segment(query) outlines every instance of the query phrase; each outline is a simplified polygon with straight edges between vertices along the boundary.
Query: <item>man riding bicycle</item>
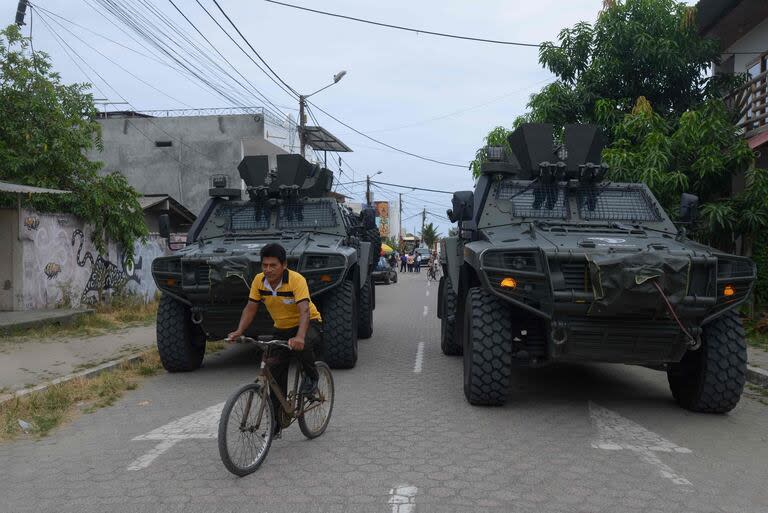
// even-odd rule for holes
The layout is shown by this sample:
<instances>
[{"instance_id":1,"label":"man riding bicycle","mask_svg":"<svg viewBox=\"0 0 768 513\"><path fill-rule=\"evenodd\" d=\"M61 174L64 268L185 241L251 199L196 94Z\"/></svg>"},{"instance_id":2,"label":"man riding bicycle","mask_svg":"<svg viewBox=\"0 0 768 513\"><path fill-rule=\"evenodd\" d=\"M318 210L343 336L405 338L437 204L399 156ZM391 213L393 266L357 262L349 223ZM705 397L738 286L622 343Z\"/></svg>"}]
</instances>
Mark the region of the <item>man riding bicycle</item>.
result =
<instances>
[{"instance_id":1,"label":"man riding bicycle","mask_svg":"<svg viewBox=\"0 0 768 513\"><path fill-rule=\"evenodd\" d=\"M304 371L304 379L300 392L306 395L313 395L317 389L318 373L315 364L315 348L322 340L322 319L318 310L311 300L307 283L302 275L287 268L287 257L285 249L277 243L271 243L264 246L260 251L262 270L255 278L252 283L248 302L243 310L237 330L228 335L227 340L231 342L242 336L253 320L262 302L274 321L275 338L288 340L289 347L296 352ZM287 390L288 372L288 358L272 367L272 374L283 390ZM273 394L272 399L275 411L279 411L280 403Z\"/></svg>"}]
</instances>

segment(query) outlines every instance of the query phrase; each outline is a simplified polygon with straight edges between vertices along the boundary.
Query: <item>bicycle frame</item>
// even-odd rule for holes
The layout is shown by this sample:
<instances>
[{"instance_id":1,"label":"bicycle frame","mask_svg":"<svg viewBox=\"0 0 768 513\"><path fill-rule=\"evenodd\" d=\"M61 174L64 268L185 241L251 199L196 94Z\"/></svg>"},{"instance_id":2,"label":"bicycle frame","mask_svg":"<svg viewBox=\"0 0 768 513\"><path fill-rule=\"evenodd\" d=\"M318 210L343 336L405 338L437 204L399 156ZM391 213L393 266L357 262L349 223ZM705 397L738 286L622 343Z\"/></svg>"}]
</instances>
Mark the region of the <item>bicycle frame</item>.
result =
<instances>
[{"instance_id":1,"label":"bicycle frame","mask_svg":"<svg viewBox=\"0 0 768 513\"><path fill-rule=\"evenodd\" d=\"M303 401L298 401L299 395L297 392L292 398L290 392L286 396L270 371L267 361L270 355L270 348L266 348L263 353L260 367L256 377L255 382L263 382L266 386L262 387L261 397L262 399L256 421L255 429L259 428L263 417L265 401L270 400L269 396L270 392L274 393L284 411L291 418L291 423L306 412L318 407L321 403L319 402L308 407L304 406ZM241 428L245 429L245 423L249 416L253 396L250 396L247 401L243 418ZM298 391L299 378L304 372L299 365L297 371L294 376L293 391ZM291 398L295 404L288 403Z\"/></svg>"}]
</instances>

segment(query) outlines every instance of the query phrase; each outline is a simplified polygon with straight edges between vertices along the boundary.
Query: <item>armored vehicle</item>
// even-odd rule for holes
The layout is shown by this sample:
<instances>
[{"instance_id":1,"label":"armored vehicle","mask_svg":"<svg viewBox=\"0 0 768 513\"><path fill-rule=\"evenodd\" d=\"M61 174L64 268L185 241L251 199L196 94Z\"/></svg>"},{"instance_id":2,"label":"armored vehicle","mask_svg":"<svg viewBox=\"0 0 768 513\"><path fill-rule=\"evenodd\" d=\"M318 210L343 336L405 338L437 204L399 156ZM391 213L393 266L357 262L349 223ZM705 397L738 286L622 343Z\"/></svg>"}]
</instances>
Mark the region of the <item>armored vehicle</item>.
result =
<instances>
[{"instance_id":1,"label":"armored vehicle","mask_svg":"<svg viewBox=\"0 0 768 513\"><path fill-rule=\"evenodd\" d=\"M470 404L499 405L506 401L513 368L520 366L535 367L558 361L592 361L642 365L666 371L673 396L682 407L699 412L729 412L738 402L746 379L745 335L736 308L748 298L755 280L756 266L747 258L732 255L687 239L685 227L693 222L698 199L684 193L678 224L673 223L645 184L606 182L607 166L601 163L601 130L593 125L571 125L564 128L563 144L554 144L552 125L529 124L516 129L508 138L512 154L506 155L502 148L487 148L488 157L474 191L455 192L448 215L458 226L458 236L444 239L440 257L444 272L439 287L438 314L441 320L441 348L446 355L464 355L464 393Z\"/></svg>"},{"instance_id":2,"label":"armored vehicle","mask_svg":"<svg viewBox=\"0 0 768 513\"><path fill-rule=\"evenodd\" d=\"M308 162L298 155L277 155L277 169L270 171L267 156L246 156L237 168L247 188L228 188L224 177L214 177L209 199L187 235L186 246L172 255L155 259L152 266L152 275L162 295L157 314L157 344L163 366L171 372L196 370L201 364L207 340L220 340L237 327L242 310L247 300L252 280L260 270L260 249L269 242L278 242L286 248L289 268L301 273L307 280L311 295L323 317L325 361L335 368L352 368L358 359L358 338L372 337L375 300L371 274L378 248L370 241L369 220L357 216L329 195L333 179L332 172ZM272 332L272 320L262 307L246 335L253 337ZM161 234L168 237L167 218L161 218Z\"/></svg>"}]
</instances>

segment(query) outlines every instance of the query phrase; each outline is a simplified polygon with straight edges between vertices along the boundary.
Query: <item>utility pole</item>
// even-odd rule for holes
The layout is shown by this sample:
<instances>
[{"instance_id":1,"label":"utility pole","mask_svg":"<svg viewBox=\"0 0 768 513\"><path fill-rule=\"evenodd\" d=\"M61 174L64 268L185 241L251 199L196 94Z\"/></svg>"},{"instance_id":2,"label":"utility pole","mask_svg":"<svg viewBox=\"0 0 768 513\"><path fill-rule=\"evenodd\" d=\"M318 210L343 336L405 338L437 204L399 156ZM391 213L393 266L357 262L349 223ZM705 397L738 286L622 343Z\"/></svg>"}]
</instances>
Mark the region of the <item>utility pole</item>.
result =
<instances>
[{"instance_id":1,"label":"utility pole","mask_svg":"<svg viewBox=\"0 0 768 513\"><path fill-rule=\"evenodd\" d=\"M370 179L370 175L366 175L366 202L369 206L371 203L371 196Z\"/></svg>"},{"instance_id":2,"label":"utility pole","mask_svg":"<svg viewBox=\"0 0 768 513\"><path fill-rule=\"evenodd\" d=\"M399 200L398 233L398 242L402 247L402 214L403 210L402 201L402 193L399 193Z\"/></svg>"},{"instance_id":3,"label":"utility pole","mask_svg":"<svg viewBox=\"0 0 768 513\"><path fill-rule=\"evenodd\" d=\"M424 233L426 214L426 210L424 207L422 214L422 219L421 236L420 236L422 244L424 242L423 237L424 239Z\"/></svg>"},{"instance_id":4,"label":"utility pole","mask_svg":"<svg viewBox=\"0 0 768 513\"><path fill-rule=\"evenodd\" d=\"M304 129L306 125L306 119L305 110L306 98L304 95L300 95L299 98L300 105L299 112L299 128L300 154L303 157L305 157L305 142Z\"/></svg>"}]
</instances>

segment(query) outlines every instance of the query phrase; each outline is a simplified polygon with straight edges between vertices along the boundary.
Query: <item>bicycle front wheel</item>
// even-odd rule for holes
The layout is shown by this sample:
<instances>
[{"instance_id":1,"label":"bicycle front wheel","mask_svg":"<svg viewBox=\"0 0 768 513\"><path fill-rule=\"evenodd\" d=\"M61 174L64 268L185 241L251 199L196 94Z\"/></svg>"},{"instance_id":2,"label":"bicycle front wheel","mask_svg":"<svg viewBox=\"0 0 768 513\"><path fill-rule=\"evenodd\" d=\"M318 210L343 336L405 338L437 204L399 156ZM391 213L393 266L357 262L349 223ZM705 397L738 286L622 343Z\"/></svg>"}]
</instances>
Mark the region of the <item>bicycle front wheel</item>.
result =
<instances>
[{"instance_id":1,"label":"bicycle front wheel","mask_svg":"<svg viewBox=\"0 0 768 513\"><path fill-rule=\"evenodd\" d=\"M313 398L302 397L304 404L304 413L299 417L298 421L301 432L309 439L315 438L323 434L327 427L332 413L334 401L334 384L332 375L329 366L323 362L317 361L316 366L319 376L317 392Z\"/></svg>"},{"instance_id":2,"label":"bicycle front wheel","mask_svg":"<svg viewBox=\"0 0 768 513\"><path fill-rule=\"evenodd\" d=\"M219 423L218 436L218 444L220 456L225 467L232 473L238 476L244 476L256 471L266 458L274 436L274 413L268 393L264 393L261 384L253 383L242 386L230 397L223 408Z\"/></svg>"}]
</instances>

